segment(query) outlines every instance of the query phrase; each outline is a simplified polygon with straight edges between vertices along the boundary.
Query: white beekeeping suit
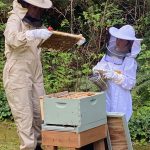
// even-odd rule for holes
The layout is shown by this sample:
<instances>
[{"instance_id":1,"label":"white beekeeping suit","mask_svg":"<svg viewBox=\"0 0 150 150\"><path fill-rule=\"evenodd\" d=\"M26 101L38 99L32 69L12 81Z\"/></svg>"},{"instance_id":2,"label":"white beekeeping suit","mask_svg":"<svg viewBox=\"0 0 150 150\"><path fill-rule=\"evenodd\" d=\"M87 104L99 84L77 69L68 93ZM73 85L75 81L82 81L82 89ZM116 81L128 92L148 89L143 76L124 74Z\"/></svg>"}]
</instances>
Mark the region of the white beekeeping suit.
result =
<instances>
[{"instance_id":1,"label":"white beekeeping suit","mask_svg":"<svg viewBox=\"0 0 150 150\"><path fill-rule=\"evenodd\" d=\"M7 59L3 72L3 78L4 86L7 98L9 104L16 124L19 137L20 141L20 150L40 150L40 146L41 140L41 122L40 107L39 96L43 96L45 92L44 91L42 68L40 56L41 49L36 46L44 39L46 39L51 36L52 33L46 29L43 28L45 27L41 24L40 20L34 21L35 20L32 16L32 19L29 18L29 7L35 9L39 9L41 10L50 8L52 6L52 2L49 0L14 0L13 5L13 10L9 14L9 16L4 34L5 38L5 55ZM22 19L25 17L26 21Z\"/></svg>"},{"instance_id":2,"label":"white beekeeping suit","mask_svg":"<svg viewBox=\"0 0 150 150\"><path fill-rule=\"evenodd\" d=\"M137 39L135 36L135 32L132 26L128 25L126 25L118 29L112 26L109 30L110 35L111 35L108 47L107 48L107 52L103 57L97 64L93 69L93 71L98 70L105 70L104 76L108 76L107 85L108 83L108 88L106 91L106 108L107 112L122 112L126 115L126 119L128 122L132 114L132 99L130 91L135 85L136 81L136 76L137 64L135 58L140 51L141 47L140 44L142 39ZM116 50L116 40L117 38L126 40L133 41L132 47L130 52L126 53L121 53L117 51Z\"/></svg>"}]
</instances>

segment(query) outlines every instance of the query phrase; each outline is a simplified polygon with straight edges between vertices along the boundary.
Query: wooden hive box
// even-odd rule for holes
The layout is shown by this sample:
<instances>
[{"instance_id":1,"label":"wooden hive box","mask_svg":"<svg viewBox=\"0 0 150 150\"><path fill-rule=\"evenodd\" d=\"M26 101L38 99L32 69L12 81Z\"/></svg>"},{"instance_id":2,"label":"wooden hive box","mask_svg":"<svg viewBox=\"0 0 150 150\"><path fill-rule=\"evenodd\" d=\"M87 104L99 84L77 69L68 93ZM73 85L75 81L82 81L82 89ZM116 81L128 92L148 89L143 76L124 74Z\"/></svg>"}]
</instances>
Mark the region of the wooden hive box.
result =
<instances>
[{"instance_id":1,"label":"wooden hive box","mask_svg":"<svg viewBox=\"0 0 150 150\"><path fill-rule=\"evenodd\" d=\"M45 96L44 99L44 122L43 129L60 130L69 130L75 132L79 132L84 131L88 129L96 127L103 124L106 124L107 121L105 103L105 95L103 92L99 93L87 92L69 92L68 95L63 96L61 97Z\"/></svg>"},{"instance_id":2,"label":"wooden hive box","mask_svg":"<svg viewBox=\"0 0 150 150\"><path fill-rule=\"evenodd\" d=\"M108 143L109 147L113 150L133 150L132 144L129 131L127 121L126 123L125 115L123 113L111 112L109 113L107 113L107 122L108 126L109 136L110 137Z\"/></svg>"},{"instance_id":3,"label":"wooden hive box","mask_svg":"<svg viewBox=\"0 0 150 150\"><path fill-rule=\"evenodd\" d=\"M57 31L52 31L53 33L49 38L42 43L40 47L44 48L48 48L50 50L54 50L67 51L73 47L79 40L83 38L82 34L78 35L68 33Z\"/></svg>"}]
</instances>

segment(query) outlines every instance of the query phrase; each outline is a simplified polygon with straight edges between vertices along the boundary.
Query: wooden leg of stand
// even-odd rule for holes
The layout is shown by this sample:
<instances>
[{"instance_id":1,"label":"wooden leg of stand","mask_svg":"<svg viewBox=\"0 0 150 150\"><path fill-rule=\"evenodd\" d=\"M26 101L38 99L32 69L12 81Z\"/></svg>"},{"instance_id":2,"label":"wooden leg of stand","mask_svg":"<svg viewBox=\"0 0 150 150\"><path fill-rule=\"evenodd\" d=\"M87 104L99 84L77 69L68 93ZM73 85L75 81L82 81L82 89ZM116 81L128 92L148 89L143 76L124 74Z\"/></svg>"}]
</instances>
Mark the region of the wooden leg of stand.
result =
<instances>
[{"instance_id":1,"label":"wooden leg of stand","mask_svg":"<svg viewBox=\"0 0 150 150\"><path fill-rule=\"evenodd\" d=\"M104 140L100 140L98 141L93 143L94 150L105 150L105 147Z\"/></svg>"},{"instance_id":2,"label":"wooden leg of stand","mask_svg":"<svg viewBox=\"0 0 150 150\"><path fill-rule=\"evenodd\" d=\"M44 150L58 150L57 147L58 146L44 146Z\"/></svg>"}]
</instances>

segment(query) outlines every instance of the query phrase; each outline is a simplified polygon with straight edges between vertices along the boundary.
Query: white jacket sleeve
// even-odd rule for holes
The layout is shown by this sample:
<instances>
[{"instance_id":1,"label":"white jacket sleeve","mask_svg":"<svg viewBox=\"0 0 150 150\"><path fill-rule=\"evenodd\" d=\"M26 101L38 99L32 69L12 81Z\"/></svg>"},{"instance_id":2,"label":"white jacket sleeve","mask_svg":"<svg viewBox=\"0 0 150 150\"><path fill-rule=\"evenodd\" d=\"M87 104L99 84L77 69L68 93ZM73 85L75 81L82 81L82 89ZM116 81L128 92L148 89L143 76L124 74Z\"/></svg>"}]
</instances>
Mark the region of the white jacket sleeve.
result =
<instances>
[{"instance_id":1,"label":"white jacket sleeve","mask_svg":"<svg viewBox=\"0 0 150 150\"><path fill-rule=\"evenodd\" d=\"M126 57L124 61L124 69L123 73L124 79L123 81L120 85L125 89L130 90L135 86L136 82L136 78L137 64L135 59L134 58Z\"/></svg>"}]
</instances>

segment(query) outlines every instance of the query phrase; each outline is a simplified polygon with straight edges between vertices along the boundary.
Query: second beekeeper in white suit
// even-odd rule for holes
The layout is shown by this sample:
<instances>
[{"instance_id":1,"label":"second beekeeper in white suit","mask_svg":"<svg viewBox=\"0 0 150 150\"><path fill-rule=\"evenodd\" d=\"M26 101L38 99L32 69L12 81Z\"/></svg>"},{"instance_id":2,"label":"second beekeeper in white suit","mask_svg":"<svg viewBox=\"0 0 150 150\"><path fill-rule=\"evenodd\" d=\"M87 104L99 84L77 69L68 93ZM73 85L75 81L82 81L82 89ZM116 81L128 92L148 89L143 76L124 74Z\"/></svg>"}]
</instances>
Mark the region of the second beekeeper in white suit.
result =
<instances>
[{"instance_id":1,"label":"second beekeeper in white suit","mask_svg":"<svg viewBox=\"0 0 150 150\"><path fill-rule=\"evenodd\" d=\"M106 54L103 57L97 64L93 69L94 72L98 70L100 70L104 72L104 76L107 80L108 89L106 91L106 108L107 112L115 112L124 113L127 121L129 121L130 118L132 114L132 99L130 91L135 86L136 80L137 63L135 58L137 56L141 49L141 40L143 39L139 39L135 37L135 32L134 28L130 25L125 25L120 28L111 27L109 30L110 35L110 39Z\"/></svg>"}]
</instances>

